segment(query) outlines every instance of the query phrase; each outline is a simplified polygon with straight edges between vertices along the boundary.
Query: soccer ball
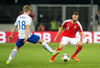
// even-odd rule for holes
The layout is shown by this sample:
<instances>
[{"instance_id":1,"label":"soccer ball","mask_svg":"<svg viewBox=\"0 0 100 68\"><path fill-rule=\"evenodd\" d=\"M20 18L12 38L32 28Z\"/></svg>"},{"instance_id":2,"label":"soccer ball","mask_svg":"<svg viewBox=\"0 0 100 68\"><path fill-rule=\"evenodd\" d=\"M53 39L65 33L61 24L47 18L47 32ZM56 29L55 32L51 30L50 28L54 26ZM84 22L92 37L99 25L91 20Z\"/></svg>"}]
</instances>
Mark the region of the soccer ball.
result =
<instances>
[{"instance_id":1,"label":"soccer ball","mask_svg":"<svg viewBox=\"0 0 100 68\"><path fill-rule=\"evenodd\" d=\"M68 54L64 54L62 57L62 59L64 62L68 62L70 58Z\"/></svg>"}]
</instances>

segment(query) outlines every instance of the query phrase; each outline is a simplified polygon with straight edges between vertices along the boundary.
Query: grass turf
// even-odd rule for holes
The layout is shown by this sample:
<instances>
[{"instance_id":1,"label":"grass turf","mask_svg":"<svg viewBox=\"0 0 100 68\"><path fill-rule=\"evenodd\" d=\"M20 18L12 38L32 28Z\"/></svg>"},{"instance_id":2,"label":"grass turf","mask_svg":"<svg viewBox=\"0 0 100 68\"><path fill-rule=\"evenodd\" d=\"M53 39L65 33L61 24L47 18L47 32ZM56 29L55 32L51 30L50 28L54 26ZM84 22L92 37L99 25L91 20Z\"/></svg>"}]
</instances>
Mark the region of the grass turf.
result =
<instances>
[{"instance_id":1,"label":"grass turf","mask_svg":"<svg viewBox=\"0 0 100 68\"><path fill-rule=\"evenodd\" d=\"M71 59L70 60L69 62L65 62L61 60L62 55L66 53L70 55L71 56L75 51L76 47L74 47L69 44L65 47L55 59L56 60L52 63L49 63L49 59L51 58L51 54L47 51L39 44L35 44L27 43L22 47L20 49L16 54L11 63L12 64L7 65L5 64L9 56L9 55L14 47L15 47L15 43L3 43L5 44L0 44L0 68L100 68L100 44L88 44L90 45L84 44L84 46L82 50L77 56L80 60L80 62L77 62ZM55 50L59 45L59 43L48 43L53 50Z\"/></svg>"}]
</instances>

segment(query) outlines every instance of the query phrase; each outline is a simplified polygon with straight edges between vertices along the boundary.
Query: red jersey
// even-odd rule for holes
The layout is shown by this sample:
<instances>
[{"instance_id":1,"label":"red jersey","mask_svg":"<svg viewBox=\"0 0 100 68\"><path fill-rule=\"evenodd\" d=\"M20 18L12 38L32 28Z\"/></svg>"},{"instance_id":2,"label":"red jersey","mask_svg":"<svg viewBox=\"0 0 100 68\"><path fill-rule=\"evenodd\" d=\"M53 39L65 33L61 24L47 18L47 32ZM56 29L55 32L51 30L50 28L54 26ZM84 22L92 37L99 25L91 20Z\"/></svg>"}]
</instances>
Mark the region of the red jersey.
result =
<instances>
[{"instance_id":1,"label":"red jersey","mask_svg":"<svg viewBox=\"0 0 100 68\"><path fill-rule=\"evenodd\" d=\"M79 21L78 21L74 24L71 23L71 19L69 20L64 21L64 23L62 25L63 29L64 27L65 29L62 35L63 36L70 37L71 38L75 38L76 37L76 33L77 31L82 32L83 32L82 27Z\"/></svg>"}]
</instances>

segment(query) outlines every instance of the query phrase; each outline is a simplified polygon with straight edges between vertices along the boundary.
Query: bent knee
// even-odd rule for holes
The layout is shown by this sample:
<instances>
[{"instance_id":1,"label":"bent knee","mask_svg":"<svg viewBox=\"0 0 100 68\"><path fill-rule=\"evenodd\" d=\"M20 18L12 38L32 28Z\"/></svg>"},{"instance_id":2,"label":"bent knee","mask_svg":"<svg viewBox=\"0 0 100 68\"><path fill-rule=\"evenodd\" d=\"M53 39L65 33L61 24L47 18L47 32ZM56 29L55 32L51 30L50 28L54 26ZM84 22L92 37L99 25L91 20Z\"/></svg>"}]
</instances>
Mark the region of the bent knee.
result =
<instances>
[{"instance_id":1,"label":"bent knee","mask_svg":"<svg viewBox=\"0 0 100 68\"><path fill-rule=\"evenodd\" d=\"M20 48L15 46L14 50L15 48L18 52L19 49Z\"/></svg>"},{"instance_id":2,"label":"bent knee","mask_svg":"<svg viewBox=\"0 0 100 68\"><path fill-rule=\"evenodd\" d=\"M82 48L83 44L83 43L79 41L77 44L77 46L81 46Z\"/></svg>"},{"instance_id":3,"label":"bent knee","mask_svg":"<svg viewBox=\"0 0 100 68\"><path fill-rule=\"evenodd\" d=\"M42 43L45 41L43 39L38 39L40 40L37 42Z\"/></svg>"},{"instance_id":4,"label":"bent knee","mask_svg":"<svg viewBox=\"0 0 100 68\"><path fill-rule=\"evenodd\" d=\"M61 49L64 48L64 44L60 44L59 48Z\"/></svg>"}]
</instances>

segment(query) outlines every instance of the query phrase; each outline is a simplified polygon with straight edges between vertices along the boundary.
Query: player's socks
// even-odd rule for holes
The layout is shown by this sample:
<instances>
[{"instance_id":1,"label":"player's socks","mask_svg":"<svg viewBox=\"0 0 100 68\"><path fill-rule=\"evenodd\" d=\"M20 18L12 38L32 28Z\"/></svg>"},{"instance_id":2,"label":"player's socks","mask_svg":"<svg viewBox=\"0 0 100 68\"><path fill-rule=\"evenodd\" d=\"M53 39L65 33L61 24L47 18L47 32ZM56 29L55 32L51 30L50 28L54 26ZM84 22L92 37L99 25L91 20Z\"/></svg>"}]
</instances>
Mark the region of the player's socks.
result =
<instances>
[{"instance_id":1,"label":"player's socks","mask_svg":"<svg viewBox=\"0 0 100 68\"><path fill-rule=\"evenodd\" d=\"M81 51L82 47L78 46L77 47L77 48L75 52L72 56L74 57L75 56Z\"/></svg>"},{"instance_id":2,"label":"player's socks","mask_svg":"<svg viewBox=\"0 0 100 68\"><path fill-rule=\"evenodd\" d=\"M43 41L42 46L52 54L54 53L54 52L46 42L44 42Z\"/></svg>"},{"instance_id":3,"label":"player's socks","mask_svg":"<svg viewBox=\"0 0 100 68\"><path fill-rule=\"evenodd\" d=\"M72 56L71 58L78 62L79 62L79 61L76 56L81 50L83 48L79 46L77 46L77 48L75 52Z\"/></svg>"},{"instance_id":4,"label":"player's socks","mask_svg":"<svg viewBox=\"0 0 100 68\"><path fill-rule=\"evenodd\" d=\"M54 56L56 55L62 50L58 47L54 53L51 55Z\"/></svg>"},{"instance_id":5,"label":"player's socks","mask_svg":"<svg viewBox=\"0 0 100 68\"><path fill-rule=\"evenodd\" d=\"M55 55L56 56L52 56L52 57L49 61L49 62L53 62L55 57L57 56Z\"/></svg>"},{"instance_id":6,"label":"player's socks","mask_svg":"<svg viewBox=\"0 0 100 68\"><path fill-rule=\"evenodd\" d=\"M17 51L17 49L13 49L6 63L7 64L9 64L15 55Z\"/></svg>"},{"instance_id":7,"label":"player's socks","mask_svg":"<svg viewBox=\"0 0 100 68\"><path fill-rule=\"evenodd\" d=\"M53 55L49 62L53 62L55 57L58 55L61 50L59 47L58 47L55 52L56 53L51 54Z\"/></svg>"}]
</instances>

